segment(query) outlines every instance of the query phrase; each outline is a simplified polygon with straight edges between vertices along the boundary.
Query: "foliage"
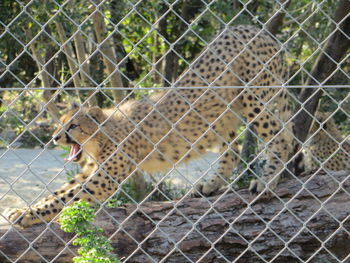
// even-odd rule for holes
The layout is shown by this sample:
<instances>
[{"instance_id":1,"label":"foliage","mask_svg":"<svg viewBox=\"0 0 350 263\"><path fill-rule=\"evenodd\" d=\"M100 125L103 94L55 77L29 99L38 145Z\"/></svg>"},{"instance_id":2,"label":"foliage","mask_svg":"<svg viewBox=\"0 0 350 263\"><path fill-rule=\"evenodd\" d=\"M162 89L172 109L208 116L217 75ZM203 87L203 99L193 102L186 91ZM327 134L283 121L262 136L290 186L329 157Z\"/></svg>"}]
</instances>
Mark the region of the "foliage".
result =
<instances>
[{"instance_id":1,"label":"foliage","mask_svg":"<svg viewBox=\"0 0 350 263\"><path fill-rule=\"evenodd\" d=\"M119 187L118 191L115 193L113 197L111 197L106 205L107 208L113 208L123 206L121 205L126 204L132 202L134 201L132 200L136 200L137 194L137 190L133 184L129 181L128 181L121 186L121 188Z\"/></svg>"},{"instance_id":2,"label":"foliage","mask_svg":"<svg viewBox=\"0 0 350 263\"><path fill-rule=\"evenodd\" d=\"M152 181L146 181L146 190L145 192L149 195L145 201L165 201L174 200L179 198L184 195L186 189L181 189L174 184L171 180L165 180L161 181L153 177L152 176ZM124 182L112 198L111 197L106 205L107 208L113 208L122 206L124 204L130 203L134 203L141 200L138 194L138 190L139 190L130 178L128 181Z\"/></svg>"},{"instance_id":3,"label":"foliage","mask_svg":"<svg viewBox=\"0 0 350 263\"><path fill-rule=\"evenodd\" d=\"M147 201L166 201L179 199L181 197L186 193L186 189L182 188L179 186L173 183L174 182L170 179L166 180L162 180L158 177L164 177L164 175L162 174L156 177L157 178L152 177L152 183L148 183L148 192L152 192L152 194L148 197Z\"/></svg>"},{"instance_id":4,"label":"foliage","mask_svg":"<svg viewBox=\"0 0 350 263\"><path fill-rule=\"evenodd\" d=\"M165 83L164 78L168 59L166 55L170 48L174 48L176 56L170 82L176 78L225 25L254 24L262 27L280 7L276 1L252 1L244 0L220 1L195 0L187 1L160 0L148 1L126 0L115 0L102 2L98 9L105 17L105 23L108 34L113 40L116 55L121 63L120 68L126 86L136 87L130 96L138 100L151 92L147 90L138 90L137 87L161 87ZM19 1L1 0L0 5L0 87L9 87L40 86L42 76L30 48L34 45L47 64L45 69L52 75L50 82L53 87L63 87L74 86L67 59L62 51L56 23L60 22L64 27L67 44L74 47L75 33L79 30L83 38L89 70L89 84L93 87L106 86L105 80L108 76L104 71L101 54L96 42L93 26L91 5L86 5L86 1L79 0L75 1ZM332 17L339 1L320 1L303 0L289 2L280 32L275 36L283 44L284 56L285 79L290 79L287 85L304 85L323 45L332 32L334 25ZM38 143L37 139L25 128L29 125L38 126L39 122L52 123L52 117L42 108L42 91L1 91L0 96L0 146L6 147L12 141L1 138L1 132L8 130L12 131L23 140L27 141L26 145L44 145L49 139L49 132L37 136L43 143ZM328 89L320 104L323 111L338 111L334 116L344 135L350 132L349 117L342 112L349 112L350 106L349 98L339 107L338 102L348 97L349 89ZM339 66L337 71L326 84L332 85L349 84L350 60L345 58ZM57 102L66 106L73 100L78 100L77 92L65 90L57 95ZM99 105L105 107L113 106L111 91L105 91L97 93ZM133 193L133 187L125 184L126 192ZM292 93L298 94L301 89L295 88ZM240 136L239 141L243 141L245 136ZM165 183L164 188L170 191ZM84 93L82 99L87 98Z\"/></svg>"},{"instance_id":5,"label":"foliage","mask_svg":"<svg viewBox=\"0 0 350 263\"><path fill-rule=\"evenodd\" d=\"M150 1L136 1L114 0L116 7L110 9L111 1L105 1L100 8L105 16L105 21L110 35L121 42L127 57L133 61L138 73L132 79L141 87L152 87L160 85L162 81L153 74L151 63L162 64L164 59L163 55L169 49L171 44L176 44L179 66L176 70L179 75L187 66L186 61L192 61L202 49L225 24L249 24L254 23L260 25L268 21L275 6L274 1L178 1L172 4L162 0ZM44 55L49 47L46 42L51 43L58 56L53 59L52 67L57 67L55 78L61 82L56 84L67 85L71 78L65 58L59 52L59 39L55 25L56 21L63 22L67 37L72 44L73 38L79 24L88 51L94 57L98 56L92 33L92 20L85 18L92 13L90 7L86 6L84 1L76 1L69 3L62 1L55 1L33 2L26 7L26 12L21 13L25 6L15 1L3 0L1 6L0 19L4 25L10 24L9 30L12 34L6 33L2 36L0 46L0 58L7 64L11 64L10 70L15 74L6 74L7 81L2 81L2 86L24 86L20 83L27 84L35 77L36 71L35 67L29 66L35 64L28 53L21 54L23 48L20 42L26 43L30 40L27 35L27 31L32 31L32 36L37 36L35 43ZM279 40L286 43L286 64L289 76L293 76L290 84L300 85L306 78L319 52L314 53L331 32L332 24L331 18L338 1L325 1L319 4L309 0L292 1L288 8L284 24L281 31L278 35ZM91 84L95 85L101 83L106 76L93 75L102 71L91 70ZM346 76L338 75L334 77L338 83L346 80ZM188 14L184 11L189 9L194 11L187 22ZM124 74L129 77L127 68L121 67ZM45 31L41 31L41 25L46 23ZM341 67L348 68L349 64L345 62ZM162 28L162 20L166 20L165 28ZM96 68L96 62L91 66ZM161 74L162 69L158 68Z\"/></svg>"},{"instance_id":6,"label":"foliage","mask_svg":"<svg viewBox=\"0 0 350 263\"><path fill-rule=\"evenodd\" d=\"M11 143L16 142L16 146L27 147L39 146L43 147L50 138L53 131L53 126L50 119L47 119L46 113L41 104L41 94L37 91L30 91L21 92L13 91L1 92L0 88L0 98L7 102L0 106L0 137L2 137L0 141L0 147L6 147Z\"/></svg>"},{"instance_id":7,"label":"foliage","mask_svg":"<svg viewBox=\"0 0 350 263\"><path fill-rule=\"evenodd\" d=\"M61 229L66 232L73 232L78 236L73 240L73 245L82 246L78 249L78 253L82 256L74 257L72 261L79 263L117 263L121 262L116 255L112 254L113 249L108 239L100 234L104 231L102 229L92 224L92 222L95 218L94 209L90 208L89 204L83 201L79 201L70 206L64 208L60 216L59 220L61 224Z\"/></svg>"}]
</instances>

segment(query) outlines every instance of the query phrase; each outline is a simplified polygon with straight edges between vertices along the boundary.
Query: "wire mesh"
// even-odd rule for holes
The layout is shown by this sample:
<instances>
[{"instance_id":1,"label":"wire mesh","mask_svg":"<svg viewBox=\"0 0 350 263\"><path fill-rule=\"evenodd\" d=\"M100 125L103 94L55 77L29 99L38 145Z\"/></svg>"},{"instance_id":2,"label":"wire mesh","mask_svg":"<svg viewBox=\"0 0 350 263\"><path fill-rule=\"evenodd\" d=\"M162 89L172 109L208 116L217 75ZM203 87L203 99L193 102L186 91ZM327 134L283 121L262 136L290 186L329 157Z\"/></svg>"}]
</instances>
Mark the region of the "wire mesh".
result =
<instances>
[{"instance_id":1,"label":"wire mesh","mask_svg":"<svg viewBox=\"0 0 350 263\"><path fill-rule=\"evenodd\" d=\"M3 1L0 16L0 211L1 215L0 258L2 262L66 262L77 255L72 240L59 232L56 222L62 209L78 200L84 200L95 206L99 224L105 228L116 252L126 262L350 262L349 236L350 166L349 123L350 117L349 34L350 4L346 1L241 1L166 1L103 0L85 1ZM121 217L116 207L125 207L125 212ZM8 249L12 239L19 248ZM34 237L20 227L33 229ZM327 227L320 228L316 221L324 222ZM53 245L47 250L48 239Z\"/></svg>"}]
</instances>

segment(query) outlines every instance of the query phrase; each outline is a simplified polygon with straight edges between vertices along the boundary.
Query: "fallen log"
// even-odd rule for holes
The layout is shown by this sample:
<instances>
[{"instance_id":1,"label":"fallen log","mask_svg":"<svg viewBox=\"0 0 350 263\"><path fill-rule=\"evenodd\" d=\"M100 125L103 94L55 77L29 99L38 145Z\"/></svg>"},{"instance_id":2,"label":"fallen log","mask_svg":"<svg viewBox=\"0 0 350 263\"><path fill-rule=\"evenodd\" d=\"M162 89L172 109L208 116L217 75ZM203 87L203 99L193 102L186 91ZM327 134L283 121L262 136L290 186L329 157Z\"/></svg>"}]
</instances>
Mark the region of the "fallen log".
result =
<instances>
[{"instance_id":1,"label":"fallen log","mask_svg":"<svg viewBox=\"0 0 350 263\"><path fill-rule=\"evenodd\" d=\"M104 235L109 236L116 253L127 262L242 262L302 262L308 260L308 262L350 262L350 176L340 175L334 176L317 174L304 176L281 183L273 196L253 196L246 190L235 191L227 188L221 195L208 198L187 198L172 202L147 203L139 206L127 204L124 208L105 209L98 212L97 224L105 230ZM76 248L71 243L73 235L62 232L56 222L48 225L38 225L24 230L8 226L0 226L0 262L69 262L76 253Z\"/></svg>"}]
</instances>

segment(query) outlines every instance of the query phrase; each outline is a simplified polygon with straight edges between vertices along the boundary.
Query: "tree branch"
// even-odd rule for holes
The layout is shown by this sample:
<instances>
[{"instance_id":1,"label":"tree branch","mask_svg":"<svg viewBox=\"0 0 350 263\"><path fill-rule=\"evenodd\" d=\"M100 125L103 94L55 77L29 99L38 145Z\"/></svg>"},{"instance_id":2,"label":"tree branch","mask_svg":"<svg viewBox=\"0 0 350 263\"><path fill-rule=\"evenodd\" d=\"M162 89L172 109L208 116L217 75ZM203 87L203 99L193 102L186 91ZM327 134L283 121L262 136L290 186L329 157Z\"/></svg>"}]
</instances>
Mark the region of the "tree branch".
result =
<instances>
[{"instance_id":1,"label":"tree branch","mask_svg":"<svg viewBox=\"0 0 350 263\"><path fill-rule=\"evenodd\" d=\"M349 231L350 227L349 215L350 211L350 180L348 175L336 175L337 182L331 175L320 175L313 176L305 176L281 183L276 191L278 198L260 197L252 196L246 189L208 198L192 199L170 202L148 203L141 205L127 205L123 208L101 210L98 214L96 223L105 229L105 234L109 237L119 256L127 258L127 262L159 262L163 259L167 262L186 262L190 260L198 262L223 262L223 256L229 261L251 263L261 262L262 257L265 261L282 262L299 262L313 258L313 262L334 262L334 256L342 259L350 253ZM20 262L41 262L41 256L49 261L56 257L55 262L68 262L74 254L76 249L65 245L74 236L62 232L57 224L52 224L47 229L45 224L36 226L24 230L20 230L5 226L0 226L0 262L6 262L4 254L14 261L20 257Z\"/></svg>"}]
</instances>

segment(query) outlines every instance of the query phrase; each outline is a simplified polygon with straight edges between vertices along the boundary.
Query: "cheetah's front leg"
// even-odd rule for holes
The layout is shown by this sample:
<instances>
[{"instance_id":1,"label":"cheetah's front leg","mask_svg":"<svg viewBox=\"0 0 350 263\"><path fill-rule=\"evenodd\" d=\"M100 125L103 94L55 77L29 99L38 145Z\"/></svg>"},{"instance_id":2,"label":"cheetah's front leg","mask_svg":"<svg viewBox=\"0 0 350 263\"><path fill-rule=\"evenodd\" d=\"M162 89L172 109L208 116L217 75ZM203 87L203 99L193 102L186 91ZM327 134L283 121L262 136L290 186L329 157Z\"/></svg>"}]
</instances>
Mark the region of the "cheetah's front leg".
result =
<instances>
[{"instance_id":1,"label":"cheetah's front leg","mask_svg":"<svg viewBox=\"0 0 350 263\"><path fill-rule=\"evenodd\" d=\"M30 226L34 224L41 223L45 221L47 222L53 219L62 208L64 204L60 200L60 196L69 191L74 187L81 184L85 181L88 176L84 173L80 173L75 176L73 180L63 186L54 192L54 194L47 197L41 200L32 207L28 208L23 208L11 209L4 212L9 221L22 227L26 227Z\"/></svg>"},{"instance_id":2,"label":"cheetah's front leg","mask_svg":"<svg viewBox=\"0 0 350 263\"><path fill-rule=\"evenodd\" d=\"M54 219L67 203L74 201L83 200L93 204L104 200L115 192L116 188L115 182L108 176L103 176L99 173L86 179L88 177L83 174L79 174L71 181L46 198L40 201L32 207L27 209L13 209L5 213L9 221L23 228L25 228L38 223L49 222Z\"/></svg>"},{"instance_id":3,"label":"cheetah's front leg","mask_svg":"<svg viewBox=\"0 0 350 263\"><path fill-rule=\"evenodd\" d=\"M287 111L283 112L281 109L279 114L271 114L263 108L259 108L259 104L255 104L255 112L261 112L256 119L260 120L258 121L254 120L254 117L248 115L248 120L253 122L254 125L257 132L265 142L267 145L267 163L264 168L264 175L251 181L249 189L252 193L259 193L265 190L273 191L277 186L289 160L289 155L292 151L293 148L292 123L285 124L288 118L291 114ZM285 107L281 104L283 108L287 108L288 103L285 101ZM284 122L283 126L280 120Z\"/></svg>"},{"instance_id":4,"label":"cheetah's front leg","mask_svg":"<svg viewBox=\"0 0 350 263\"><path fill-rule=\"evenodd\" d=\"M220 150L221 155L218 168L217 175L213 176L206 182L201 182L197 184L192 192L192 196L196 197L205 196L210 196L214 194L218 191L233 174L233 170L237 165L239 161L239 148L237 140L230 145L226 145L226 142L224 142ZM231 140L235 138L236 136L234 132L230 133Z\"/></svg>"}]
</instances>

